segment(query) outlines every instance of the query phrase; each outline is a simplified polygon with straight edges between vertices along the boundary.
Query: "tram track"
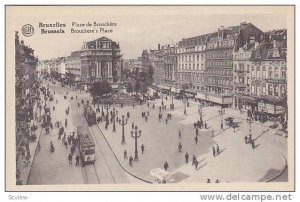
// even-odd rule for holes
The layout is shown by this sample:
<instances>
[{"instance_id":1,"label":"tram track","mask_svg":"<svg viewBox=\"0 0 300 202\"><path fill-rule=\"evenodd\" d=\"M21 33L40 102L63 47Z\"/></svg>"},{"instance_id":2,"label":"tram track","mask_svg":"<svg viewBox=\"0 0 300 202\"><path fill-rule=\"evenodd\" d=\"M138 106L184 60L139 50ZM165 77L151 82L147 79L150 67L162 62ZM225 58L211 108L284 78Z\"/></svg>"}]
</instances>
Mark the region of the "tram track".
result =
<instances>
[{"instance_id":1,"label":"tram track","mask_svg":"<svg viewBox=\"0 0 300 202\"><path fill-rule=\"evenodd\" d=\"M100 144L98 140L98 138L96 138L96 134L93 130L95 129L93 128L97 129L93 126L92 127L91 125L90 130L94 138L94 140L98 146L99 150L104 158L105 166L106 164L107 168L109 168L109 165L106 158L105 159L105 155L101 148ZM108 169L110 174L111 178L112 179L115 184L116 182L116 181L112 173L111 169ZM94 164L94 167L97 175L97 172L95 166ZM97 177L98 179L98 174Z\"/></svg>"},{"instance_id":2,"label":"tram track","mask_svg":"<svg viewBox=\"0 0 300 202\"><path fill-rule=\"evenodd\" d=\"M94 164L90 165L86 165L83 167L82 168L83 176L85 184L100 184L100 180L99 178Z\"/></svg>"},{"instance_id":3,"label":"tram track","mask_svg":"<svg viewBox=\"0 0 300 202\"><path fill-rule=\"evenodd\" d=\"M152 184L154 182L151 182L142 178L141 178L134 174L128 171L122 164L117 157L115 153L111 147L104 134L98 124L95 125L97 126L95 126L101 134L100 134L102 137L104 141L105 141L113 155L113 156L116 160L118 164L119 165L121 170L127 173L136 179L142 181L140 182Z\"/></svg>"}]
</instances>

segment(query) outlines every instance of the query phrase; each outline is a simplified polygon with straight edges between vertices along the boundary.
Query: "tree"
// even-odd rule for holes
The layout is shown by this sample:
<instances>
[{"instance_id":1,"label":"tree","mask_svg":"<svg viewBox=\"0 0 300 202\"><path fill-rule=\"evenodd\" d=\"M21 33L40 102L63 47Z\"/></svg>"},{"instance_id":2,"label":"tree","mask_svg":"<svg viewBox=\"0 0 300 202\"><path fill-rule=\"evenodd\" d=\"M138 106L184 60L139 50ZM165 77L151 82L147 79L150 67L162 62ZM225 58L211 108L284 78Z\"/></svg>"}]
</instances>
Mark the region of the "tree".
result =
<instances>
[{"instance_id":1,"label":"tree","mask_svg":"<svg viewBox=\"0 0 300 202\"><path fill-rule=\"evenodd\" d=\"M134 87L134 92L135 90L136 94L140 91L141 87L141 84L139 80L137 80Z\"/></svg>"},{"instance_id":2,"label":"tree","mask_svg":"<svg viewBox=\"0 0 300 202\"><path fill-rule=\"evenodd\" d=\"M132 83L127 83L127 85L126 89L127 93L129 93L133 92L133 87Z\"/></svg>"},{"instance_id":3,"label":"tree","mask_svg":"<svg viewBox=\"0 0 300 202\"><path fill-rule=\"evenodd\" d=\"M99 82L95 82L90 90L91 94L93 98L94 101L95 97L99 97L98 96L102 98L103 96L112 92L112 88L108 82L104 80L104 81Z\"/></svg>"}]
</instances>

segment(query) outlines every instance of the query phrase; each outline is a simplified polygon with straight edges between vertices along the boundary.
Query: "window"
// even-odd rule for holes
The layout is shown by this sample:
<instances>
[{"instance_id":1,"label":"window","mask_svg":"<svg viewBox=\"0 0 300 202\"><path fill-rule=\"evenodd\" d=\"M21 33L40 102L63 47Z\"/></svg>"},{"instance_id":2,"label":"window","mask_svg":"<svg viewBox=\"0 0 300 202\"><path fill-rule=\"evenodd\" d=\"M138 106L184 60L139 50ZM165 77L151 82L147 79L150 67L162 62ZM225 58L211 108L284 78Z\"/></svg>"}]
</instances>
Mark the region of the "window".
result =
<instances>
[{"instance_id":1,"label":"window","mask_svg":"<svg viewBox=\"0 0 300 202\"><path fill-rule=\"evenodd\" d=\"M279 91L279 87L277 85L275 88L275 96L278 96Z\"/></svg>"},{"instance_id":2,"label":"window","mask_svg":"<svg viewBox=\"0 0 300 202\"><path fill-rule=\"evenodd\" d=\"M283 84L280 89L281 89L281 96L284 97L286 93L285 90L285 86Z\"/></svg>"},{"instance_id":3,"label":"window","mask_svg":"<svg viewBox=\"0 0 300 202\"><path fill-rule=\"evenodd\" d=\"M266 69L267 68L263 67L262 72L262 77L266 77Z\"/></svg>"},{"instance_id":4,"label":"window","mask_svg":"<svg viewBox=\"0 0 300 202\"><path fill-rule=\"evenodd\" d=\"M252 85L251 88L251 93L254 94L255 94L255 86Z\"/></svg>"},{"instance_id":5,"label":"window","mask_svg":"<svg viewBox=\"0 0 300 202\"><path fill-rule=\"evenodd\" d=\"M273 87L270 83L268 86L268 95L273 95Z\"/></svg>"},{"instance_id":6,"label":"window","mask_svg":"<svg viewBox=\"0 0 300 202\"><path fill-rule=\"evenodd\" d=\"M266 87L264 85L262 88L262 92L265 96L266 92Z\"/></svg>"},{"instance_id":7,"label":"window","mask_svg":"<svg viewBox=\"0 0 300 202\"><path fill-rule=\"evenodd\" d=\"M260 77L260 67L257 67L257 69L256 76L259 77Z\"/></svg>"},{"instance_id":8,"label":"window","mask_svg":"<svg viewBox=\"0 0 300 202\"><path fill-rule=\"evenodd\" d=\"M269 72L268 77L271 78L273 77L273 73L271 69L269 69Z\"/></svg>"},{"instance_id":9,"label":"window","mask_svg":"<svg viewBox=\"0 0 300 202\"><path fill-rule=\"evenodd\" d=\"M282 71L281 77L284 78L286 78L286 71Z\"/></svg>"},{"instance_id":10,"label":"window","mask_svg":"<svg viewBox=\"0 0 300 202\"><path fill-rule=\"evenodd\" d=\"M275 69L275 78L279 78L279 68L277 66Z\"/></svg>"},{"instance_id":11,"label":"window","mask_svg":"<svg viewBox=\"0 0 300 202\"><path fill-rule=\"evenodd\" d=\"M254 76L255 76L255 71L253 67L251 70L251 75Z\"/></svg>"}]
</instances>

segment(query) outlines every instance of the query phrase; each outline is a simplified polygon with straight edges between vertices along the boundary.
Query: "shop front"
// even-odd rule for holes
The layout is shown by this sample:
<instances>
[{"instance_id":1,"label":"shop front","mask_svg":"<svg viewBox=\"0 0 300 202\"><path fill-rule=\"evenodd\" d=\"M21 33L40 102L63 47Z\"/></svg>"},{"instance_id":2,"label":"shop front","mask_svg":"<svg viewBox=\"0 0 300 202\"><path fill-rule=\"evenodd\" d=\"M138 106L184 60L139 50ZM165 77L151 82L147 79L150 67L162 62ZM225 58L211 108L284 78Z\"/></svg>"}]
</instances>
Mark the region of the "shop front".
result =
<instances>
[{"instance_id":1,"label":"shop front","mask_svg":"<svg viewBox=\"0 0 300 202\"><path fill-rule=\"evenodd\" d=\"M228 95L224 95L216 94L201 92L202 93L197 93L196 98L200 102L204 103L208 106L218 106L227 107L231 107L231 106L233 102L232 96Z\"/></svg>"}]
</instances>

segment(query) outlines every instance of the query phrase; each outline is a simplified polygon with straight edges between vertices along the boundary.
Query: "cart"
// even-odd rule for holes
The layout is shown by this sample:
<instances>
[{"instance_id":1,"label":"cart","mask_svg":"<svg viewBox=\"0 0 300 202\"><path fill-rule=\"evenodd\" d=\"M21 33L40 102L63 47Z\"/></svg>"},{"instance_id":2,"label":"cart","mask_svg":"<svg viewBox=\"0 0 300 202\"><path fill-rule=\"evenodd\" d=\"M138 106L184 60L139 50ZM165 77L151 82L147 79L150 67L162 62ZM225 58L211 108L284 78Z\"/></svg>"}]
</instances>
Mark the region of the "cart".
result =
<instances>
[{"instance_id":1,"label":"cart","mask_svg":"<svg viewBox=\"0 0 300 202\"><path fill-rule=\"evenodd\" d=\"M170 175L170 173L160 168L155 168L157 169L150 170L150 174L157 183L166 183L167 180Z\"/></svg>"}]
</instances>

